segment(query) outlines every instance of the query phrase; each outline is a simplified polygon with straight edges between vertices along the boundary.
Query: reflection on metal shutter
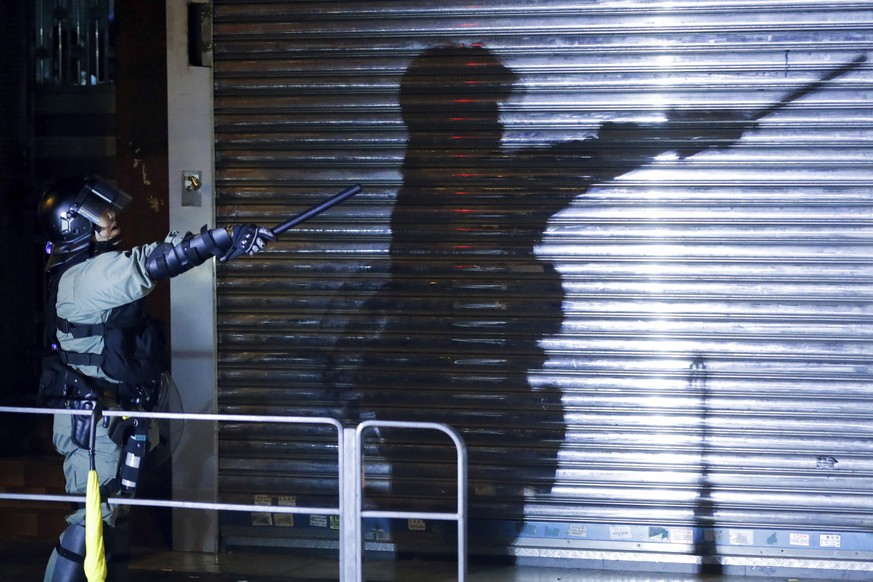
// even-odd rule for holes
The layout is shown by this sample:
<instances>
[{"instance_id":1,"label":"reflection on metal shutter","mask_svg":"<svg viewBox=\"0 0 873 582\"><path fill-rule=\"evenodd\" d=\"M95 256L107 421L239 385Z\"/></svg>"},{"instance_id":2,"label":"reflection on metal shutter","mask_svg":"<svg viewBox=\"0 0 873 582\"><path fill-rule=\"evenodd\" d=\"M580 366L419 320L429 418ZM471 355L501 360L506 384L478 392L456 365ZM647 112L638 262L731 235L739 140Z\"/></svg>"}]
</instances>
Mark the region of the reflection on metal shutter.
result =
<instances>
[{"instance_id":1,"label":"reflection on metal shutter","mask_svg":"<svg viewBox=\"0 0 873 582\"><path fill-rule=\"evenodd\" d=\"M873 457L873 390L870 383L873 174L873 72L866 62L797 96L741 132L737 123L861 55L873 42L873 2L711 0L655 1L287 2L216 1L214 18L217 203L219 222L276 223L356 181L365 193L294 229L259 256L221 266L219 273L219 406L224 413L339 414L349 422L370 417L448 422L463 432L471 453L471 531L473 552L597 558L605 551L658 554L661 561L716 552L724 564L747 556L830 557L870 558ZM225 500L249 502L258 493L271 503L330 503L337 480L331 436L314 430L230 425L220 433L220 489ZM441 442L410 435L383 434L372 440L374 501L429 509L453 494L449 451ZM325 537L331 523L278 523L225 519L226 538L265 545ZM438 523L394 525L387 539L415 550L441 536Z\"/></svg>"}]
</instances>

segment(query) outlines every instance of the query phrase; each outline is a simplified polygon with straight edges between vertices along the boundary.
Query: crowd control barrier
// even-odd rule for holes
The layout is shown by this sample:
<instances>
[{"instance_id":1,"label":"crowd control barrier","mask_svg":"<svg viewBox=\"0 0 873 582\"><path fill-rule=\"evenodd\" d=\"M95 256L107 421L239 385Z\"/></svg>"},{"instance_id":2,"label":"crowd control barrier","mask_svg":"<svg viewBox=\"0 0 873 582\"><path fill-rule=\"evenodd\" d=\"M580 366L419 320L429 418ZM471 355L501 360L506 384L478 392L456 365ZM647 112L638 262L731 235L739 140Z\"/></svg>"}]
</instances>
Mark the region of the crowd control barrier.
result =
<instances>
[{"instance_id":1,"label":"crowd control barrier","mask_svg":"<svg viewBox=\"0 0 873 582\"><path fill-rule=\"evenodd\" d=\"M459 434L448 425L437 423L369 420L361 423L355 428L345 428L337 419L322 417L213 414L200 414L107 410L101 412L106 417L131 417L176 420L197 420L221 422L239 422L317 424L333 426L337 432L338 468L338 505L329 507L287 506L275 506L117 497L106 500L114 504L172 508L271 513L328 515L339 517L339 562L340 582L362 582L363 547L362 520L368 517L451 520L456 520L458 529L458 581L465 582L467 559L466 553L467 457L465 444ZM439 431L451 437L456 449L458 490L456 513L441 513L363 510L363 472L362 435L368 428L385 427ZM85 503L85 496L40 494L0 493L0 500L78 503ZM90 415L92 411L25 407L0 407L0 413L39 414Z\"/></svg>"},{"instance_id":2,"label":"crowd control barrier","mask_svg":"<svg viewBox=\"0 0 873 582\"><path fill-rule=\"evenodd\" d=\"M354 527L360 526L362 518L389 518L453 520L457 521L458 581L466 580L466 554L467 466L466 447L459 434L448 425L437 423L402 421L385 421L371 420L360 423L355 431L354 483L346 486L346 491L354 491ZM363 510L363 490L364 468L362 448L363 434L367 429L379 427L441 431L451 438L455 446L457 458L456 464L457 474L457 509L455 513ZM362 563L362 545L359 532L351 532L357 539L349 541L348 546L353 548L355 553L353 563L357 565ZM349 573L349 580L361 582L362 569L358 567L356 573Z\"/></svg>"}]
</instances>

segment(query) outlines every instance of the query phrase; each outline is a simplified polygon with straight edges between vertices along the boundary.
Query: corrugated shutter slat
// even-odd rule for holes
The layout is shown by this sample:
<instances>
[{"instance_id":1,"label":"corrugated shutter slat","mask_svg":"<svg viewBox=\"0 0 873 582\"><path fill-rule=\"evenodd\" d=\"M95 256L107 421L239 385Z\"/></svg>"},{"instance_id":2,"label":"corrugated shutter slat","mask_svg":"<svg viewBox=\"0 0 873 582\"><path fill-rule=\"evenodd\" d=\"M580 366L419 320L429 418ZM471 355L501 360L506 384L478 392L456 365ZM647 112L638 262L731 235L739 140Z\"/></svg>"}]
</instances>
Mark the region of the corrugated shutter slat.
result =
<instances>
[{"instance_id":1,"label":"corrugated shutter slat","mask_svg":"<svg viewBox=\"0 0 873 582\"><path fill-rule=\"evenodd\" d=\"M285 234L268 252L219 268L219 405L222 411L338 415L350 422L373 417L448 422L461 430L471 449L471 526L490 533L473 540L473 552L533 552L556 544L538 523L572 528L561 548L627 548L635 535L598 539L597 524L868 533L873 525L873 393L870 382L873 215L873 73L867 63L793 100L740 135L736 113L753 115L870 49L873 34L873 3L792 1L580 2L487 0L483 3L215 1L215 145L218 221L274 224L356 181L364 193ZM223 498L248 501L256 494L320 498L337 487L331 439L315 430L234 426L221 431L219 479ZM367 442L374 461L367 495L387 505L444 506L452 491L451 449L443 442L388 432ZM269 531L237 522L227 525L227 536L252 540L322 534ZM397 544L426 544L404 530L392 532ZM429 524L427 540L443 536ZM298 443L315 434L316 445Z\"/></svg>"}]
</instances>

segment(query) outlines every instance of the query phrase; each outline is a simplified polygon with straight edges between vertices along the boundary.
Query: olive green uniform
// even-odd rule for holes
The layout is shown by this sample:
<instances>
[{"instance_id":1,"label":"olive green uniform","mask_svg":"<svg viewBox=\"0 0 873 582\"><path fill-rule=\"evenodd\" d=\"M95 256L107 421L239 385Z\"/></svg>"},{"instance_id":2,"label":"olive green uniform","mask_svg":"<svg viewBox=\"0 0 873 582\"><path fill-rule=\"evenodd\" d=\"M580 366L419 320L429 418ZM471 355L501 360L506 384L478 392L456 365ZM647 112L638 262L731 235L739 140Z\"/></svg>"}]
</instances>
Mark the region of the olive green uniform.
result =
<instances>
[{"instance_id":1,"label":"olive green uniform","mask_svg":"<svg viewBox=\"0 0 873 582\"><path fill-rule=\"evenodd\" d=\"M148 295L157 284L146 273L146 258L158 243L152 243L121 252L110 251L99 254L69 268L63 273L59 281L56 305L57 316L71 322L87 324L105 323L114 308L134 302ZM54 418L53 442L58 452L64 456L64 471L67 494L84 496L90 464L89 452L75 444L72 439L72 416L58 413ZM105 485L117 476L122 448L109 437L104 422L98 422L96 429L95 462L100 484ZM104 345L103 337L98 335L75 339L69 334L58 331L57 338L62 350L81 353L102 353ZM107 525L112 529L127 506L112 505L103 501L102 514ZM95 366L74 366L84 375L116 383ZM66 517L68 524L84 524L85 511L83 507ZM58 554L56 549L50 557L44 581L51 582ZM114 394L110 392L103 395L101 406L105 408L117 407ZM182 241L182 236L172 231L164 241L175 245Z\"/></svg>"}]
</instances>

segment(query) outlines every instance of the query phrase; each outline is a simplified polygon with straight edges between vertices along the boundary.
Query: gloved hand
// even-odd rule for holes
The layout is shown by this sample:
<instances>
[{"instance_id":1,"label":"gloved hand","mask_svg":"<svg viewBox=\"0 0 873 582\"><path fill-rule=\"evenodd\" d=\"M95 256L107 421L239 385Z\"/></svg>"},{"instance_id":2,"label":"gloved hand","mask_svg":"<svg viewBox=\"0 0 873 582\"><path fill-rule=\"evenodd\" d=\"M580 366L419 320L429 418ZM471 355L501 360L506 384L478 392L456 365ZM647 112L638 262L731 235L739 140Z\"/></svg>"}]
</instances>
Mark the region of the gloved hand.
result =
<instances>
[{"instance_id":1,"label":"gloved hand","mask_svg":"<svg viewBox=\"0 0 873 582\"><path fill-rule=\"evenodd\" d=\"M277 238L270 229L252 224L242 224L238 225L230 225L227 229L232 239L232 247L219 260L222 262L230 261L242 255L252 255L263 250L268 242L275 242Z\"/></svg>"}]
</instances>

